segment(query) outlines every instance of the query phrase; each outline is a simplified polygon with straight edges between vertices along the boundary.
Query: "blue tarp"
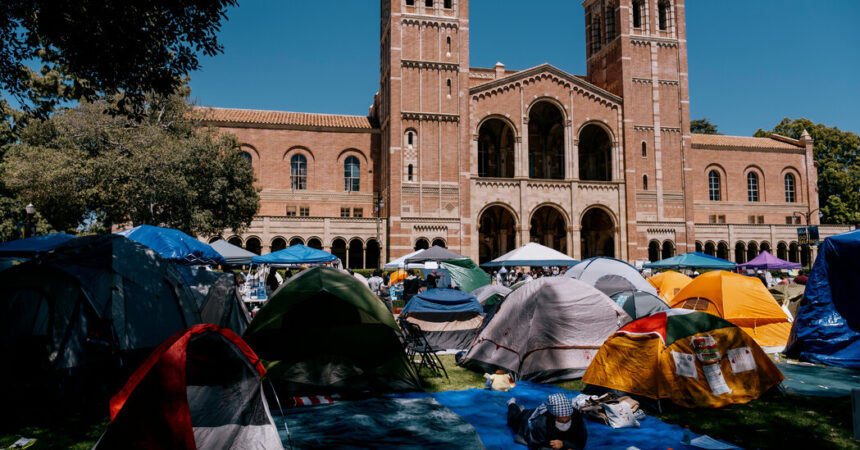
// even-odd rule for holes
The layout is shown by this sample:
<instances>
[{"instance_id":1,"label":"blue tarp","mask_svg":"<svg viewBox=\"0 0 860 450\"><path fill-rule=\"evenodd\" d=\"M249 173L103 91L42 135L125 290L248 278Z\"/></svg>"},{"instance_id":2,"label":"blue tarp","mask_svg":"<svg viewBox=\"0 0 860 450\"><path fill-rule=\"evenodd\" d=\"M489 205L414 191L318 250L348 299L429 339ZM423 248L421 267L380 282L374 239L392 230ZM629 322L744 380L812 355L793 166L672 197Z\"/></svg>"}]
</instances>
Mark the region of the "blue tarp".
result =
<instances>
[{"instance_id":1,"label":"blue tarp","mask_svg":"<svg viewBox=\"0 0 860 450\"><path fill-rule=\"evenodd\" d=\"M5 257L13 256L30 257L34 257L40 253L50 251L58 246L75 238L75 236L64 233L53 233L50 234L0 243L0 256Z\"/></svg>"},{"instance_id":2,"label":"blue tarp","mask_svg":"<svg viewBox=\"0 0 860 450\"><path fill-rule=\"evenodd\" d=\"M777 366L786 378L782 382L782 387L788 392L806 396L829 397L839 397L851 395L851 389L860 389L860 370L837 367L831 367L806 363L779 362Z\"/></svg>"},{"instance_id":3,"label":"blue tarp","mask_svg":"<svg viewBox=\"0 0 860 450\"><path fill-rule=\"evenodd\" d=\"M692 252L679 255L673 257L650 263L644 265L644 268L659 269L700 269L723 270L733 270L738 264L699 252Z\"/></svg>"},{"instance_id":4,"label":"blue tarp","mask_svg":"<svg viewBox=\"0 0 860 450\"><path fill-rule=\"evenodd\" d=\"M486 449L511 449L522 450L527 447L514 443L513 431L506 424L507 399L516 396L518 404L526 408L535 408L551 394L560 392L573 399L580 392L567 390L552 385L518 381L515 388L509 392L493 391L485 389L474 389L433 393L407 393L394 395L403 398L415 398L432 397L470 423L478 433ZM645 450L673 448L678 449L691 448L680 443L685 431L681 426L668 424L649 416L640 422L641 428L631 428L615 429L602 424L587 420L588 437L586 449L621 449L634 447Z\"/></svg>"},{"instance_id":5,"label":"blue tarp","mask_svg":"<svg viewBox=\"0 0 860 450\"><path fill-rule=\"evenodd\" d=\"M431 289L412 297L402 311L401 314L429 312L467 312L472 311L481 314L483 313L483 309L476 297L468 293L452 289Z\"/></svg>"},{"instance_id":6,"label":"blue tarp","mask_svg":"<svg viewBox=\"0 0 860 450\"><path fill-rule=\"evenodd\" d=\"M143 225L115 233L146 246L160 254L164 258L175 263L191 265L215 265L226 264L226 260L210 246L179 230L146 225Z\"/></svg>"},{"instance_id":7,"label":"blue tarp","mask_svg":"<svg viewBox=\"0 0 860 450\"><path fill-rule=\"evenodd\" d=\"M282 250L264 255L255 257L251 260L253 264L280 265L319 264L330 263L336 261L337 257L330 253L324 251L311 248L301 244L297 244Z\"/></svg>"},{"instance_id":8,"label":"blue tarp","mask_svg":"<svg viewBox=\"0 0 860 450\"><path fill-rule=\"evenodd\" d=\"M860 264L860 230L826 238L822 243L808 280L803 299L793 325L796 339L788 350L794 354L798 352L801 360L842 367L860 368L860 303L860 277L858 271Z\"/></svg>"}]
</instances>

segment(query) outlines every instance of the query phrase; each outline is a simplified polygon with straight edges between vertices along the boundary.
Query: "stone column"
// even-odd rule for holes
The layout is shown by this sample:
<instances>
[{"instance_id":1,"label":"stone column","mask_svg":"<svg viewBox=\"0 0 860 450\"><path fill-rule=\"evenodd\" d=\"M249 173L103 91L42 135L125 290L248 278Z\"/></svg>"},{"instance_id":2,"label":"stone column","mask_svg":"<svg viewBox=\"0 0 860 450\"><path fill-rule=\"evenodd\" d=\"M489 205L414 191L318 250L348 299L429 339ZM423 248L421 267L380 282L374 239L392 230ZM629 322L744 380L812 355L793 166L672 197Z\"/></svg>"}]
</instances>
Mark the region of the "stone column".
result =
<instances>
[{"instance_id":1,"label":"stone column","mask_svg":"<svg viewBox=\"0 0 860 450\"><path fill-rule=\"evenodd\" d=\"M577 260L582 260L581 243L581 226L577 225L577 226L572 227L572 240L571 244L572 248L572 257Z\"/></svg>"},{"instance_id":2,"label":"stone column","mask_svg":"<svg viewBox=\"0 0 860 450\"><path fill-rule=\"evenodd\" d=\"M346 244L345 249L346 249L345 253L344 264L344 268L350 268L349 263L349 257L350 251L349 253L350 245L350 241L347 241Z\"/></svg>"},{"instance_id":3,"label":"stone column","mask_svg":"<svg viewBox=\"0 0 860 450\"><path fill-rule=\"evenodd\" d=\"M564 131L564 171L563 175L565 180L569 180L573 178L573 167L572 163L573 159L572 142L572 121L568 119L565 124Z\"/></svg>"}]
</instances>

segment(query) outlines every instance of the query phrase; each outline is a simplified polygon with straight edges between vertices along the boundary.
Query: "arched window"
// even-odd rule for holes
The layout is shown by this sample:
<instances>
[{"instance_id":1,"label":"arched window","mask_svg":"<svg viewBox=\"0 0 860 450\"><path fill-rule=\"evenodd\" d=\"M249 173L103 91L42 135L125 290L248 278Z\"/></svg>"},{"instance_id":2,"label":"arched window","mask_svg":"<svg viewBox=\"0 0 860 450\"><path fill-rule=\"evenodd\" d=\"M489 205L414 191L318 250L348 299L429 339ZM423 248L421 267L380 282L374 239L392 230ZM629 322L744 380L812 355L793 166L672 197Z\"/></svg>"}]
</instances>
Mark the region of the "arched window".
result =
<instances>
[{"instance_id":1,"label":"arched window","mask_svg":"<svg viewBox=\"0 0 860 450\"><path fill-rule=\"evenodd\" d=\"M747 174L748 202L759 202L759 196L758 177L756 173L752 172Z\"/></svg>"},{"instance_id":2,"label":"arched window","mask_svg":"<svg viewBox=\"0 0 860 450\"><path fill-rule=\"evenodd\" d=\"M602 43L601 30L601 17L597 15L593 17L591 27L591 34L592 54L597 53L601 48Z\"/></svg>"},{"instance_id":3,"label":"arched window","mask_svg":"<svg viewBox=\"0 0 860 450\"><path fill-rule=\"evenodd\" d=\"M785 188L785 201L788 203L796 203L796 189L795 178L793 174L787 173L784 178Z\"/></svg>"},{"instance_id":4,"label":"arched window","mask_svg":"<svg viewBox=\"0 0 860 450\"><path fill-rule=\"evenodd\" d=\"M448 98L450 98L452 94L452 83L451 79L447 79L446 83L447 87L447 94Z\"/></svg>"},{"instance_id":5,"label":"arched window","mask_svg":"<svg viewBox=\"0 0 860 450\"><path fill-rule=\"evenodd\" d=\"M721 201L720 186L720 174L715 170L710 171L708 176L709 194L709 199L712 201Z\"/></svg>"},{"instance_id":6,"label":"arched window","mask_svg":"<svg viewBox=\"0 0 860 450\"><path fill-rule=\"evenodd\" d=\"M414 142L414 137L415 133L412 131L407 131L406 136L406 142L407 146L411 148L413 146Z\"/></svg>"},{"instance_id":7,"label":"arched window","mask_svg":"<svg viewBox=\"0 0 860 450\"><path fill-rule=\"evenodd\" d=\"M303 190L307 189L307 160L305 156L298 153L291 158L291 189L296 190Z\"/></svg>"},{"instance_id":8,"label":"arched window","mask_svg":"<svg viewBox=\"0 0 860 450\"><path fill-rule=\"evenodd\" d=\"M344 173L345 191L350 192L358 192L360 189L360 164L358 158L354 156L350 156L346 158L344 165Z\"/></svg>"},{"instance_id":9,"label":"arched window","mask_svg":"<svg viewBox=\"0 0 860 450\"><path fill-rule=\"evenodd\" d=\"M451 43L452 41L450 36L449 36L446 38L447 52L450 56L451 50Z\"/></svg>"},{"instance_id":10,"label":"arched window","mask_svg":"<svg viewBox=\"0 0 860 450\"><path fill-rule=\"evenodd\" d=\"M641 156L644 158L648 157L647 156L647 144L643 141L641 145Z\"/></svg>"},{"instance_id":11,"label":"arched window","mask_svg":"<svg viewBox=\"0 0 860 450\"><path fill-rule=\"evenodd\" d=\"M252 158L251 154L245 151L241 151L238 155L245 159L250 163L252 163Z\"/></svg>"},{"instance_id":12,"label":"arched window","mask_svg":"<svg viewBox=\"0 0 860 450\"><path fill-rule=\"evenodd\" d=\"M660 1L658 5L658 9L659 29L662 30L666 30L668 26L669 2L667 1Z\"/></svg>"},{"instance_id":13,"label":"arched window","mask_svg":"<svg viewBox=\"0 0 860 450\"><path fill-rule=\"evenodd\" d=\"M637 0L632 2L633 24L633 28L640 28L642 25L642 13L643 3L641 0Z\"/></svg>"},{"instance_id":14,"label":"arched window","mask_svg":"<svg viewBox=\"0 0 860 450\"><path fill-rule=\"evenodd\" d=\"M407 170L407 181L413 181L413 165L411 164L409 164Z\"/></svg>"},{"instance_id":15,"label":"arched window","mask_svg":"<svg viewBox=\"0 0 860 450\"><path fill-rule=\"evenodd\" d=\"M648 190L648 179L647 175L643 175L643 180L642 184L643 186L643 190Z\"/></svg>"}]
</instances>

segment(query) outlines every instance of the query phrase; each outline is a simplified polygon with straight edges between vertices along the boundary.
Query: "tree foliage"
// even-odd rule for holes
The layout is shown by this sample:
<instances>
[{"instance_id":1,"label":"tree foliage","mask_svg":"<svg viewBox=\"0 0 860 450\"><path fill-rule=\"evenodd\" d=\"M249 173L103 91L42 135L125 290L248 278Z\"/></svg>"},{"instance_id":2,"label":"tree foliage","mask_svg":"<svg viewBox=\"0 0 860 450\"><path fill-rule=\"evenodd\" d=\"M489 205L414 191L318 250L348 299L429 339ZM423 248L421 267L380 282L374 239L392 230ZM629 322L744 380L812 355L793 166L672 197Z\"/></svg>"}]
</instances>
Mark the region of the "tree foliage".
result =
<instances>
[{"instance_id":1,"label":"tree foliage","mask_svg":"<svg viewBox=\"0 0 860 450\"><path fill-rule=\"evenodd\" d=\"M191 119L191 111L183 96L168 96L147 96L141 121L106 113L113 105L103 101L81 103L78 107L60 111L48 118L33 120L20 132L20 141L9 146L0 169L1 181L20 202L32 202L41 214L56 230L73 231L84 228L97 232L108 231L113 224L151 224L177 228L192 234L216 234L226 229L238 230L248 225L259 207L258 192L252 185L254 178L253 169L246 159L240 156L236 138L200 126Z\"/></svg>"},{"instance_id":2,"label":"tree foliage","mask_svg":"<svg viewBox=\"0 0 860 450\"><path fill-rule=\"evenodd\" d=\"M829 127L823 124L815 124L810 120L803 118L793 120L786 117L770 131L758 130L754 136L765 137L771 132L798 139L806 129L814 141L814 154L818 176L818 192L823 223L860 224L860 137L855 133L840 130L836 127Z\"/></svg>"},{"instance_id":3,"label":"tree foliage","mask_svg":"<svg viewBox=\"0 0 860 450\"><path fill-rule=\"evenodd\" d=\"M690 121L691 133L696 134L720 134L718 131L717 126L711 123L708 118L701 118L703 119L692 120Z\"/></svg>"},{"instance_id":4,"label":"tree foliage","mask_svg":"<svg viewBox=\"0 0 860 450\"><path fill-rule=\"evenodd\" d=\"M210 57L223 51L215 35L225 17L226 7L236 5L236 0L128 0L116 1L94 0L3 0L0 4L0 88L10 93L27 109L45 115L60 101L85 99L92 101L101 96L124 95L116 99L115 106L127 112L141 112L145 102L145 94L151 92L168 96L182 85L182 78L199 67L198 52ZM38 72L29 68L34 62L41 68Z\"/></svg>"}]
</instances>

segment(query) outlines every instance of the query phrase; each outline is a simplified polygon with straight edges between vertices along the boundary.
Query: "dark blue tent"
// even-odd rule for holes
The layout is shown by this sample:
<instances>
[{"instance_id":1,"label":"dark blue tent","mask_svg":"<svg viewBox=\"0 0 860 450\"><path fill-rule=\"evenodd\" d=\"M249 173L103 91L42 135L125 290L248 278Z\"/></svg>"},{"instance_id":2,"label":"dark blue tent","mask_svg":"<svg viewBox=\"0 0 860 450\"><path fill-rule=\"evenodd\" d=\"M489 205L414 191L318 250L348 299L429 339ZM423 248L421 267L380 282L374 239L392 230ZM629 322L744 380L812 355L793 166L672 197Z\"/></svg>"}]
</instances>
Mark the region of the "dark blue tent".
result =
<instances>
[{"instance_id":1,"label":"dark blue tent","mask_svg":"<svg viewBox=\"0 0 860 450\"><path fill-rule=\"evenodd\" d=\"M53 233L50 234L15 240L3 243L0 243L0 257L33 257L37 255L51 250L62 244L76 238L75 236L64 233Z\"/></svg>"},{"instance_id":2,"label":"dark blue tent","mask_svg":"<svg viewBox=\"0 0 860 450\"><path fill-rule=\"evenodd\" d=\"M475 296L468 293L450 289L432 289L412 297L402 311L400 316L411 323L419 326L432 346L442 349L467 349L475 337L483 322L484 317L483 308Z\"/></svg>"},{"instance_id":3,"label":"dark blue tent","mask_svg":"<svg viewBox=\"0 0 860 450\"><path fill-rule=\"evenodd\" d=\"M177 264L196 265L221 265L226 264L225 258L210 246L179 230L146 225L143 225L116 233L146 246L160 254L164 258Z\"/></svg>"},{"instance_id":4,"label":"dark blue tent","mask_svg":"<svg viewBox=\"0 0 860 450\"><path fill-rule=\"evenodd\" d=\"M789 353L807 361L842 367L860 368L860 302L856 301L860 293L860 277L857 272L860 265L860 230L829 237L823 241L808 280L803 300L794 321L793 338Z\"/></svg>"},{"instance_id":5,"label":"dark blue tent","mask_svg":"<svg viewBox=\"0 0 860 450\"><path fill-rule=\"evenodd\" d=\"M264 255L254 257L251 261L253 264L280 265L284 266L289 265L312 264L324 264L336 261L337 257L330 253L298 244L279 251Z\"/></svg>"}]
</instances>

